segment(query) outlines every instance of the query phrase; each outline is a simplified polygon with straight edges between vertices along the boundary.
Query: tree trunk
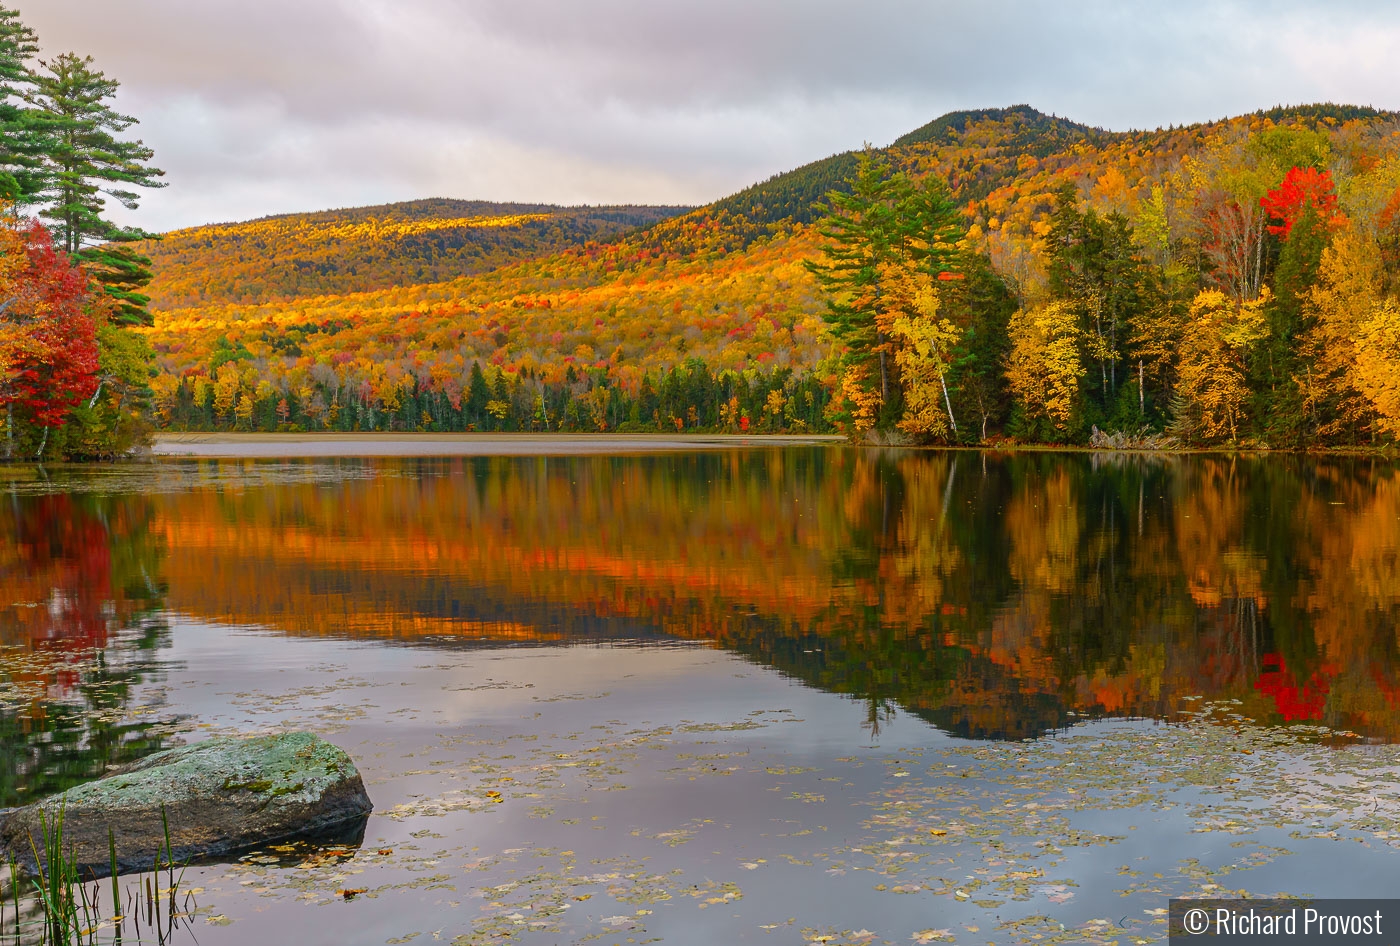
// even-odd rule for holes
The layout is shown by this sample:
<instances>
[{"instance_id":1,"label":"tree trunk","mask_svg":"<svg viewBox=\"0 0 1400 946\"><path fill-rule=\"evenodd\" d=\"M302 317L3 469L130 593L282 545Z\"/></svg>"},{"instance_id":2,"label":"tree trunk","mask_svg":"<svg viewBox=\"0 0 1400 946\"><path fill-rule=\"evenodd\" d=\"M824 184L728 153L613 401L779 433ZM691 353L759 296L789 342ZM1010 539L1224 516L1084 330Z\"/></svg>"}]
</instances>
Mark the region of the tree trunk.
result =
<instances>
[{"instance_id":1,"label":"tree trunk","mask_svg":"<svg viewBox=\"0 0 1400 946\"><path fill-rule=\"evenodd\" d=\"M958 431L944 374L940 371L940 381L945 398L945 403L952 431L956 435Z\"/></svg>"},{"instance_id":2,"label":"tree trunk","mask_svg":"<svg viewBox=\"0 0 1400 946\"><path fill-rule=\"evenodd\" d=\"M6 417L6 438L5 459L8 461L13 459L13 449L14 445L13 430L13 404L7 404Z\"/></svg>"},{"instance_id":3,"label":"tree trunk","mask_svg":"<svg viewBox=\"0 0 1400 946\"><path fill-rule=\"evenodd\" d=\"M1113 309L1110 319L1110 360L1111 394L1116 397L1117 385L1117 376L1116 372L1118 351L1117 350L1118 320L1117 308Z\"/></svg>"},{"instance_id":4,"label":"tree trunk","mask_svg":"<svg viewBox=\"0 0 1400 946\"><path fill-rule=\"evenodd\" d=\"M1139 366L1139 390L1140 412L1140 417L1145 416L1145 402L1144 379L1144 364L1142 359L1140 359Z\"/></svg>"},{"instance_id":5,"label":"tree trunk","mask_svg":"<svg viewBox=\"0 0 1400 946\"><path fill-rule=\"evenodd\" d=\"M43 455L45 451L51 428L44 426L44 432L39 449L36 455L36 461L42 461Z\"/></svg>"}]
</instances>

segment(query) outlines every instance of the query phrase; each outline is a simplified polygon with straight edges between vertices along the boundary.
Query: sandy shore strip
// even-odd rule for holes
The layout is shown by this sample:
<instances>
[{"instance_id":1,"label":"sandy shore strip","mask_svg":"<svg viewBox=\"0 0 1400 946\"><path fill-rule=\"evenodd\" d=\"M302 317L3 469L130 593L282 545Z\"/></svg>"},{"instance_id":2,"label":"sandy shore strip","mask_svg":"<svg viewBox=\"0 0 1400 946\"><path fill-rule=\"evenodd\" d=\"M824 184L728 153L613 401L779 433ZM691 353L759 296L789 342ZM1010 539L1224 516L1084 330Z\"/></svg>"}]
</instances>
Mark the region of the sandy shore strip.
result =
<instances>
[{"instance_id":1,"label":"sandy shore strip","mask_svg":"<svg viewBox=\"0 0 1400 946\"><path fill-rule=\"evenodd\" d=\"M257 458L491 456L618 454L707 451L801 446L829 446L845 442L840 436L808 435L768 435L566 434L470 434L356 433L291 434L183 433L156 435L153 454L168 457Z\"/></svg>"}]
</instances>

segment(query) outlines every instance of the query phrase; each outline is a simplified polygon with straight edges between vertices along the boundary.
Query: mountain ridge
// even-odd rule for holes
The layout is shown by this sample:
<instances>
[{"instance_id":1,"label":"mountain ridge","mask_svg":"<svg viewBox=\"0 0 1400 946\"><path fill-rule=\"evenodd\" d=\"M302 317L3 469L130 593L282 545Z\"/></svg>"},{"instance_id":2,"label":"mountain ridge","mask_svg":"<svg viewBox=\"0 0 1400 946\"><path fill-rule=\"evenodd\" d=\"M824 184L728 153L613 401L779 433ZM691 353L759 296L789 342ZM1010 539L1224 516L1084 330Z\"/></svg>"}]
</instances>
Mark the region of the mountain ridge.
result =
<instances>
[{"instance_id":1,"label":"mountain ridge","mask_svg":"<svg viewBox=\"0 0 1400 946\"><path fill-rule=\"evenodd\" d=\"M398 203L261 217L254 220L181 229L136 246L152 259L155 277L148 291L154 312L207 304L255 304L341 293L354 293L481 274L522 259L545 256L595 241L605 241L690 210L685 207L646 205L563 206L429 198Z\"/></svg>"}]
</instances>

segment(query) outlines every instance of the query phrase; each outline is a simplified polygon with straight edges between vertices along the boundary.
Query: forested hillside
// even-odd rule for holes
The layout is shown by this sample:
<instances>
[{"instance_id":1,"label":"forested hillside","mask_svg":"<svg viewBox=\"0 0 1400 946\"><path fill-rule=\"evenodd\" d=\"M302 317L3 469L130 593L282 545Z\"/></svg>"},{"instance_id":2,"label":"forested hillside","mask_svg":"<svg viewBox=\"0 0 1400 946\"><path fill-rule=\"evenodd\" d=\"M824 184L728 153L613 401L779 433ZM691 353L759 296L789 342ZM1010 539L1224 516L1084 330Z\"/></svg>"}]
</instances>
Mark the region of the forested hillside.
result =
<instances>
[{"instance_id":1,"label":"forested hillside","mask_svg":"<svg viewBox=\"0 0 1400 946\"><path fill-rule=\"evenodd\" d=\"M153 306L165 310L210 304L282 302L314 295L357 292L440 281L487 272L513 262L553 254L594 241L606 241L684 212L687 208L630 206L612 207L570 207L433 199L398 204L272 217L246 223L214 225L178 231L139 246L153 260L156 276L148 290Z\"/></svg>"},{"instance_id":2,"label":"forested hillside","mask_svg":"<svg viewBox=\"0 0 1400 946\"><path fill-rule=\"evenodd\" d=\"M377 256L365 252L352 267L334 248L338 228L368 233L368 224L299 218L297 242L350 269L396 272L394 288L355 295L276 277L280 292L253 290L256 272L287 273L284 263L253 252L265 221L227 248L206 227L203 249L172 237L156 291L157 409L168 426L311 429L840 429L856 435L975 443L987 439L1085 443L1096 429L1125 433L1121 442L1299 446L1389 443L1400 431L1400 323L1392 297L1400 268L1400 124L1395 113L1327 104L1271 111L1189 127L1118 133L1091 128L1023 106L946 115L884 149L835 155L638 231L554 250L542 236L538 255L506 235L546 224L521 207L475 210L481 269L444 280L421 249L471 217L467 209L424 203L414 219L375 218Z\"/></svg>"}]
</instances>

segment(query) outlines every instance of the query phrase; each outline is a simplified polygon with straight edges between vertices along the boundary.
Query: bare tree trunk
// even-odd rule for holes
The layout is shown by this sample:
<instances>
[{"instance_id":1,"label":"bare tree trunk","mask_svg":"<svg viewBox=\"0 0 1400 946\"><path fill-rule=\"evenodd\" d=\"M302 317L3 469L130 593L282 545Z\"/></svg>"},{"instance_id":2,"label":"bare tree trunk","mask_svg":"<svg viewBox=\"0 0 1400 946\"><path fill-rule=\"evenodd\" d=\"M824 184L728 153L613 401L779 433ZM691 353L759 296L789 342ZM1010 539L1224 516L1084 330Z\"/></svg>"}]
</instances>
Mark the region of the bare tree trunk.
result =
<instances>
[{"instance_id":1,"label":"bare tree trunk","mask_svg":"<svg viewBox=\"0 0 1400 946\"><path fill-rule=\"evenodd\" d=\"M1259 294L1261 288L1262 278L1263 221L1262 217L1254 230L1255 252L1255 265L1251 290L1251 299L1256 298Z\"/></svg>"},{"instance_id":2,"label":"bare tree trunk","mask_svg":"<svg viewBox=\"0 0 1400 946\"><path fill-rule=\"evenodd\" d=\"M1139 388L1140 416L1145 416L1145 401L1144 378L1144 364L1142 359L1140 359L1139 366Z\"/></svg>"},{"instance_id":3,"label":"bare tree trunk","mask_svg":"<svg viewBox=\"0 0 1400 946\"><path fill-rule=\"evenodd\" d=\"M45 451L51 428L45 426L43 436L40 447L36 455L36 461L42 461L43 455Z\"/></svg>"},{"instance_id":4,"label":"bare tree trunk","mask_svg":"<svg viewBox=\"0 0 1400 946\"><path fill-rule=\"evenodd\" d=\"M1104 347L1104 341L1102 299L1096 296L1094 300L1094 329L1102 351ZM1107 404L1109 393L1108 367L1105 359L1101 358L1100 363L1102 384L1105 402Z\"/></svg>"},{"instance_id":5,"label":"bare tree trunk","mask_svg":"<svg viewBox=\"0 0 1400 946\"><path fill-rule=\"evenodd\" d=\"M1117 362L1117 342L1118 320L1116 308L1110 317L1110 359L1111 393L1116 396L1117 382L1116 370Z\"/></svg>"},{"instance_id":6,"label":"bare tree trunk","mask_svg":"<svg viewBox=\"0 0 1400 946\"><path fill-rule=\"evenodd\" d=\"M944 374L940 370L940 381L945 398L945 403L950 423L954 434L958 434L958 430Z\"/></svg>"}]
</instances>

